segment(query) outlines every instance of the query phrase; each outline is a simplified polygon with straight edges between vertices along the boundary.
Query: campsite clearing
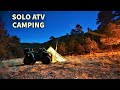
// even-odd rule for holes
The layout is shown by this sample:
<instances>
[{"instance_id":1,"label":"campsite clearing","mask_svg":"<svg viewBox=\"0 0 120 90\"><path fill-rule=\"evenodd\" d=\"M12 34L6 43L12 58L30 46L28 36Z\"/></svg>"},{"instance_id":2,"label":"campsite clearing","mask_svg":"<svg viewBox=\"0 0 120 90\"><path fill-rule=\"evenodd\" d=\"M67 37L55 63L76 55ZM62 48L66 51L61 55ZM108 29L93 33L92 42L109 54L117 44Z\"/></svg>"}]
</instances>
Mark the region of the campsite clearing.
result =
<instances>
[{"instance_id":1,"label":"campsite clearing","mask_svg":"<svg viewBox=\"0 0 120 90\"><path fill-rule=\"evenodd\" d=\"M105 53L95 53L90 55L86 55L70 56L66 56L63 58L69 59L70 62L66 63L61 63L59 62L53 63L46 65L43 64L39 61L37 62L33 65L24 65L23 62L23 58L14 60L8 60L0 62L0 79L120 79L120 52L113 52L107 53L107 52Z\"/></svg>"}]
</instances>

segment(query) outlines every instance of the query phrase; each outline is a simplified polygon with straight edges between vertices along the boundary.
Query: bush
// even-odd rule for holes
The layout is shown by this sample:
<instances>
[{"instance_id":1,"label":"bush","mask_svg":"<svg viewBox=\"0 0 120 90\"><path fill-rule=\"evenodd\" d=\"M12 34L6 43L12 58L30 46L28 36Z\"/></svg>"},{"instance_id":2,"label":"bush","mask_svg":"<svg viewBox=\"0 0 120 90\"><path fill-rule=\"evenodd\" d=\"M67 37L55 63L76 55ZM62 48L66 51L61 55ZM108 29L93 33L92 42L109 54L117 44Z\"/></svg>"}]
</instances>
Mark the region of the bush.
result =
<instances>
[{"instance_id":1,"label":"bush","mask_svg":"<svg viewBox=\"0 0 120 90\"><path fill-rule=\"evenodd\" d=\"M79 43L76 47L76 51L75 49L77 55L78 54L81 55L79 54L84 54L85 50L83 46L80 44Z\"/></svg>"},{"instance_id":2,"label":"bush","mask_svg":"<svg viewBox=\"0 0 120 90\"><path fill-rule=\"evenodd\" d=\"M90 39L92 38L87 37L89 38L86 38L84 47L85 49L86 54L87 53L91 53L96 52L99 50L97 43L93 40Z\"/></svg>"},{"instance_id":3,"label":"bush","mask_svg":"<svg viewBox=\"0 0 120 90\"><path fill-rule=\"evenodd\" d=\"M20 39L16 36L10 36L7 32L3 27L4 26L0 25L0 60L2 58L7 59L19 57L22 57L23 55L22 47L20 45Z\"/></svg>"}]
</instances>

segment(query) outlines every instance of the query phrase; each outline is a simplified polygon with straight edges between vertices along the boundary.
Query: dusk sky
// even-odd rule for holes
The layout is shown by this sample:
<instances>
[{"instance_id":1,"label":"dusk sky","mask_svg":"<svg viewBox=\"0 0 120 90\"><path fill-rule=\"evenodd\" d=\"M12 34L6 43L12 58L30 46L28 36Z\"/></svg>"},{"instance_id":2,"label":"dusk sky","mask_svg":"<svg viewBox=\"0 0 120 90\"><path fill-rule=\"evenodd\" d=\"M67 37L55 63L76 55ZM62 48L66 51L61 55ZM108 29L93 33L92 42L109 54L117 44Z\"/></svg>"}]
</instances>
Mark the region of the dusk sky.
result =
<instances>
[{"instance_id":1,"label":"dusk sky","mask_svg":"<svg viewBox=\"0 0 120 90\"><path fill-rule=\"evenodd\" d=\"M76 24L80 24L82 27L84 32L86 32L88 27L92 29L93 30L97 29L96 21L97 17L99 11L7 11L3 12L0 12L2 19L5 24L5 28L8 32L9 34L13 36L15 35L20 38L20 41L23 42L28 42L30 43L35 42L40 43L47 42L49 40L50 36L59 37L65 35L67 34L65 33L70 33L71 29L75 28ZM12 23L16 21L12 20L12 14L20 14L18 13L23 14L45 14L45 19L42 21L45 23L44 28L38 28L40 29L32 28L13 28ZM37 20L37 22L41 22L41 20ZM32 20L29 20L29 22L32 22ZM21 19L20 22L23 22ZM18 19L17 22L19 21Z\"/></svg>"}]
</instances>

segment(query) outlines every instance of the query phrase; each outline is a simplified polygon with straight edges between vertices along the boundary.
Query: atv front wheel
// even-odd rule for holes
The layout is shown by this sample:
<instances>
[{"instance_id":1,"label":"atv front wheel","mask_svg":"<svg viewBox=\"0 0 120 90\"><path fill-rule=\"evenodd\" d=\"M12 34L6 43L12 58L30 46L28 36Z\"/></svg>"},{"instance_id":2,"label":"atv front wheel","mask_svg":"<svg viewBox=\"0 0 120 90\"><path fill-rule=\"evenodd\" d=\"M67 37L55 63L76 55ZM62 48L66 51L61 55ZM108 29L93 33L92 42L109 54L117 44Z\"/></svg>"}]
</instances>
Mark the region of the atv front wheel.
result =
<instances>
[{"instance_id":1,"label":"atv front wheel","mask_svg":"<svg viewBox=\"0 0 120 90\"><path fill-rule=\"evenodd\" d=\"M35 63L34 56L33 58L32 54L27 54L23 61L24 64L27 65L33 65Z\"/></svg>"}]
</instances>

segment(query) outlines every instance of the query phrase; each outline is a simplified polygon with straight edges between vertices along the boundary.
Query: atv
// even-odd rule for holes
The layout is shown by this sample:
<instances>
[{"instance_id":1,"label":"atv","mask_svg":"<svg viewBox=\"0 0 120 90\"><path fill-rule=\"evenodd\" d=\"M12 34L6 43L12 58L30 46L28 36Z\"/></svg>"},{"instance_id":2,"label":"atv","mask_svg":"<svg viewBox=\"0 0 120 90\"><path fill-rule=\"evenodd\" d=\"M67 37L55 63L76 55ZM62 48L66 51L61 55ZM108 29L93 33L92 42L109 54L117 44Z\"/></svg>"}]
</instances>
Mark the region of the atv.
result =
<instances>
[{"instance_id":1,"label":"atv","mask_svg":"<svg viewBox=\"0 0 120 90\"><path fill-rule=\"evenodd\" d=\"M44 64L50 64L52 61L52 54L48 52L47 51L45 48L39 48L37 52L33 51L33 49L28 48L24 48L24 53L25 57L24 57L23 61L25 65L33 65L36 61L40 61Z\"/></svg>"}]
</instances>

